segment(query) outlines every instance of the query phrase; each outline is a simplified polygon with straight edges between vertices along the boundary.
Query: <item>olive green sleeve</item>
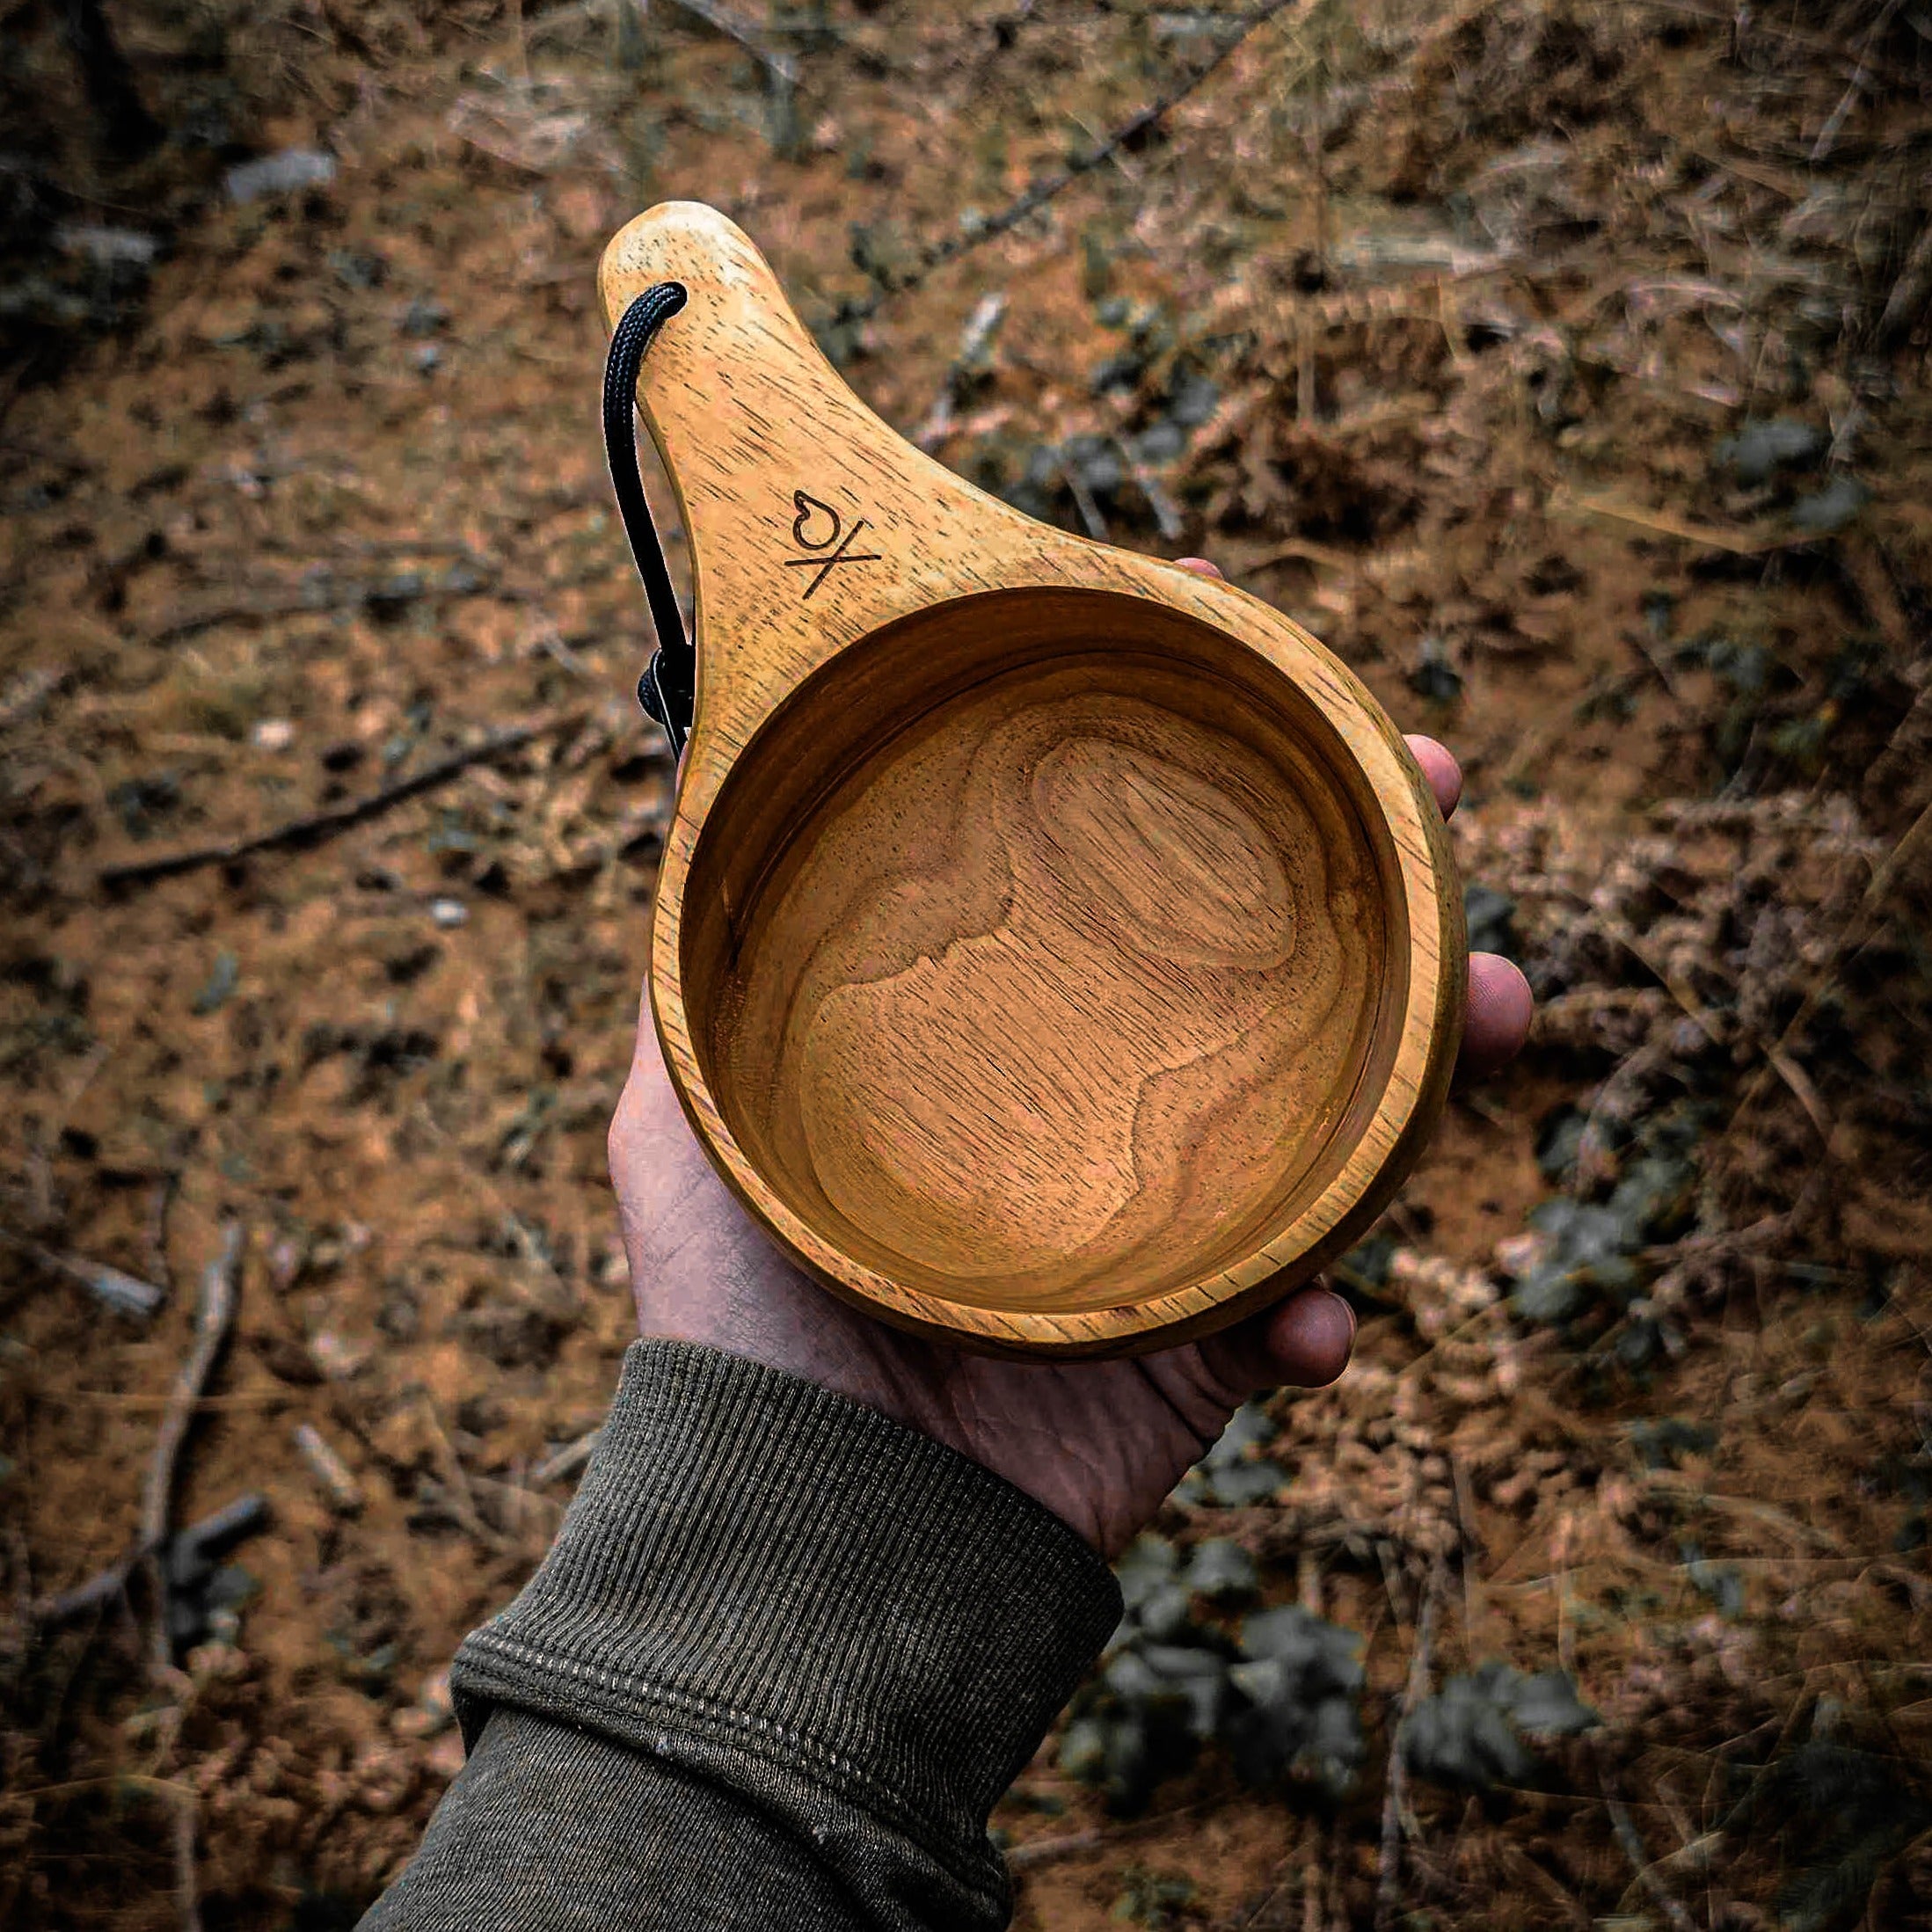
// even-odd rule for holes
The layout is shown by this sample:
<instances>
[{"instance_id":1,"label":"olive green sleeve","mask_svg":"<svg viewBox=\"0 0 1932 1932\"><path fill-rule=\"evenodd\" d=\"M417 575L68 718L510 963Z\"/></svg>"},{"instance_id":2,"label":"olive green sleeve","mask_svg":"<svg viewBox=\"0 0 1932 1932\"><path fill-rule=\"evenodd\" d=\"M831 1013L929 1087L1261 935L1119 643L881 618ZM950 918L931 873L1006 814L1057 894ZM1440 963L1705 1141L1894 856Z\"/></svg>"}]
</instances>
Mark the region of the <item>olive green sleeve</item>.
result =
<instances>
[{"instance_id":1,"label":"olive green sleeve","mask_svg":"<svg viewBox=\"0 0 1932 1932\"><path fill-rule=\"evenodd\" d=\"M554 1547L521 1597L463 1645L451 1679L469 1753L415 1860L364 1922L380 1932L594 1928L998 1928L1011 1908L1004 1868L986 1834L987 1817L1115 1624L1120 1599L1106 1566L1069 1527L1013 1487L929 1439L814 1385L717 1351L645 1341L631 1347L601 1448Z\"/></svg>"}]
</instances>

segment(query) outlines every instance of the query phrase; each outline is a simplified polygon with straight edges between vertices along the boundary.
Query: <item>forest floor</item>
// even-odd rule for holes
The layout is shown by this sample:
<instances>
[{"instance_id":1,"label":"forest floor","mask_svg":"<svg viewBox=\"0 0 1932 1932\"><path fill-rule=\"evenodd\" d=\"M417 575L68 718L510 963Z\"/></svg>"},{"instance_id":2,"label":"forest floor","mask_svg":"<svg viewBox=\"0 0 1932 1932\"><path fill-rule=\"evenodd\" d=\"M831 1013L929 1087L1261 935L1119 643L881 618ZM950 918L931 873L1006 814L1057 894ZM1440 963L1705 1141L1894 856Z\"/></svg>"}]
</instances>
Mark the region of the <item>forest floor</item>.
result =
<instances>
[{"instance_id":1,"label":"forest floor","mask_svg":"<svg viewBox=\"0 0 1932 1932\"><path fill-rule=\"evenodd\" d=\"M631 697L645 629L597 444L599 248L653 200L704 198L746 226L865 399L961 472L1068 526L1169 555L1202 553L1322 636L1393 712L1457 751L1473 940L1518 958L1542 1002L1522 1061L1457 1098L1418 1175L1341 1278L1366 1312L1356 1365L1335 1389L1248 1413L1125 1566L1134 1616L1120 1647L1000 1809L1024 1928L1899 1928L1932 1923L1932 928L1931 30L1914 8L1797 4L1763 18L1680 0L1310 0L1271 10L881 6L776 10L741 45L672 6L344 4L118 10L136 77L176 140L148 159L105 159L49 18L9 9L4 85L38 113L47 150L0 390L0 1918L18 1926L247 1926L346 1927L403 1863L460 1757L445 1673L459 1637L517 1588L555 1531L634 1325L602 1155L631 1039L670 766ZM171 1637L156 1638L152 1578L60 1603L137 1546L156 1447L229 1221L242 1230L233 1337L194 1406L170 1531L259 1495L266 1520L173 1572ZM421 789L246 857L171 871L148 862L281 827L416 779ZM243 149L326 155L296 186L240 200L222 180ZM1010 228L992 218L1069 162L1074 179ZM1286 1628L1301 1645L1264 1690L1252 1666ZM1158 125L1105 138L1175 91Z\"/></svg>"}]
</instances>

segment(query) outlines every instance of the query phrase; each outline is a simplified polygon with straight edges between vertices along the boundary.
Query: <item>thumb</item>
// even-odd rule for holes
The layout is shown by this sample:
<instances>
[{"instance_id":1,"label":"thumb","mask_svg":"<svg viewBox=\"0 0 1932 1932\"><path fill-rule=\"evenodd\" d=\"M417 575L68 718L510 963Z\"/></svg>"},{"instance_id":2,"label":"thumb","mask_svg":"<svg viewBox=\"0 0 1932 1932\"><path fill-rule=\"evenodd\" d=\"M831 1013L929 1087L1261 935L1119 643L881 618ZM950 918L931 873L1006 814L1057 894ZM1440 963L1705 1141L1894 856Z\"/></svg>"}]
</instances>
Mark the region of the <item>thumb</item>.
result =
<instances>
[{"instance_id":1,"label":"thumb","mask_svg":"<svg viewBox=\"0 0 1932 1932\"><path fill-rule=\"evenodd\" d=\"M1356 1316L1347 1301L1323 1285L1307 1287L1199 1345L1203 1363L1237 1402L1278 1386L1316 1388L1335 1382L1348 1364L1356 1332Z\"/></svg>"}]
</instances>

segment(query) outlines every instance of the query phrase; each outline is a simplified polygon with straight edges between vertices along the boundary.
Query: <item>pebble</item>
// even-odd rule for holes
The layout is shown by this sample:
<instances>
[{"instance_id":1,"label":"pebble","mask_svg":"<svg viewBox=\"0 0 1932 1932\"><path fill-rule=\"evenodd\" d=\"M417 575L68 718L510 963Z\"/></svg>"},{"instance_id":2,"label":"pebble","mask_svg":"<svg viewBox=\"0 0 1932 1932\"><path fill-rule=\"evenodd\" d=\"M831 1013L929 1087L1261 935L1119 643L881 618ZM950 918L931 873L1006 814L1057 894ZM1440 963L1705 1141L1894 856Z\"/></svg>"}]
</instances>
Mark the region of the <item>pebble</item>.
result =
<instances>
[{"instance_id":1,"label":"pebble","mask_svg":"<svg viewBox=\"0 0 1932 1932\"><path fill-rule=\"evenodd\" d=\"M294 148L229 168L224 183L230 200L240 205L332 182L338 170L334 157L315 149Z\"/></svg>"},{"instance_id":2,"label":"pebble","mask_svg":"<svg viewBox=\"0 0 1932 1932\"><path fill-rule=\"evenodd\" d=\"M79 257L103 267L124 267L143 270L152 267L159 250L155 236L123 228L83 224L64 224L55 230L55 244L68 255Z\"/></svg>"},{"instance_id":3,"label":"pebble","mask_svg":"<svg viewBox=\"0 0 1932 1932\"><path fill-rule=\"evenodd\" d=\"M432 921L440 929L449 930L460 927L467 922L469 916L468 908L461 900L445 897L432 900L429 909Z\"/></svg>"},{"instance_id":4,"label":"pebble","mask_svg":"<svg viewBox=\"0 0 1932 1932\"><path fill-rule=\"evenodd\" d=\"M270 718L259 720L250 733L251 741L258 749L269 752L279 752L288 748L295 738L295 725L287 718Z\"/></svg>"},{"instance_id":5,"label":"pebble","mask_svg":"<svg viewBox=\"0 0 1932 1932\"><path fill-rule=\"evenodd\" d=\"M1821 489L1801 499L1791 509L1790 521L1795 527L1821 536L1836 532L1853 521L1872 494L1869 487L1856 478L1842 473L1831 478Z\"/></svg>"},{"instance_id":6,"label":"pebble","mask_svg":"<svg viewBox=\"0 0 1932 1932\"><path fill-rule=\"evenodd\" d=\"M1785 416L1745 422L1737 434L1717 445L1717 460L1732 468L1740 483L1752 488L1768 483L1775 470L1789 467L1806 468L1823 456L1831 441L1824 431L1797 417Z\"/></svg>"},{"instance_id":7,"label":"pebble","mask_svg":"<svg viewBox=\"0 0 1932 1932\"><path fill-rule=\"evenodd\" d=\"M373 1342L350 1340L333 1329L323 1329L310 1338L308 1352L328 1381L345 1381L352 1379L366 1367L375 1352Z\"/></svg>"},{"instance_id":8,"label":"pebble","mask_svg":"<svg viewBox=\"0 0 1932 1932\"><path fill-rule=\"evenodd\" d=\"M440 333L449 320L449 311L444 304L434 299L417 299L409 303L399 323L400 331L406 338L421 340Z\"/></svg>"},{"instance_id":9,"label":"pebble","mask_svg":"<svg viewBox=\"0 0 1932 1932\"><path fill-rule=\"evenodd\" d=\"M311 1424L301 1423L293 1431L294 1444L304 1462L338 1513L351 1515L360 1513L364 1498L358 1481L339 1454Z\"/></svg>"}]
</instances>

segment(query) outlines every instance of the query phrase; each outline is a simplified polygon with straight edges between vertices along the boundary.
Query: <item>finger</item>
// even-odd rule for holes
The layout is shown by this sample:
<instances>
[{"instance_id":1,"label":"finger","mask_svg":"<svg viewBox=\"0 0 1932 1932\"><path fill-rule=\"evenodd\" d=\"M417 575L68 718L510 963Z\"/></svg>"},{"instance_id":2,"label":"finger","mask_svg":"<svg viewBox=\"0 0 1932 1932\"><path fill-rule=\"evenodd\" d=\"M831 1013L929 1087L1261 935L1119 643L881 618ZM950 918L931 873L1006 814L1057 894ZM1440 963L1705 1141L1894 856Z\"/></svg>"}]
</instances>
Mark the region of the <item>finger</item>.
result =
<instances>
[{"instance_id":1,"label":"finger","mask_svg":"<svg viewBox=\"0 0 1932 1932\"><path fill-rule=\"evenodd\" d=\"M1423 734L1410 734L1405 740L1429 784L1445 820L1454 813L1462 793L1463 781L1461 769L1452 754L1438 741Z\"/></svg>"},{"instance_id":2,"label":"finger","mask_svg":"<svg viewBox=\"0 0 1932 1932\"><path fill-rule=\"evenodd\" d=\"M1356 1318L1347 1301L1320 1285L1308 1287L1200 1345L1202 1360L1228 1389L1243 1396L1283 1385L1307 1388L1321 1387L1337 1379L1347 1365L1355 1336Z\"/></svg>"},{"instance_id":3,"label":"finger","mask_svg":"<svg viewBox=\"0 0 1932 1932\"><path fill-rule=\"evenodd\" d=\"M1469 955L1467 1016L1457 1072L1465 1078L1494 1072L1515 1056L1527 1040L1534 1011L1533 995L1524 974L1513 962L1496 953L1476 952Z\"/></svg>"},{"instance_id":4,"label":"finger","mask_svg":"<svg viewBox=\"0 0 1932 1932\"><path fill-rule=\"evenodd\" d=\"M1194 557L1176 559L1179 566L1195 573L1221 580L1224 575L1217 566L1208 559Z\"/></svg>"}]
</instances>

